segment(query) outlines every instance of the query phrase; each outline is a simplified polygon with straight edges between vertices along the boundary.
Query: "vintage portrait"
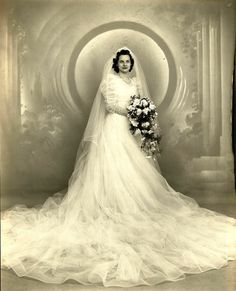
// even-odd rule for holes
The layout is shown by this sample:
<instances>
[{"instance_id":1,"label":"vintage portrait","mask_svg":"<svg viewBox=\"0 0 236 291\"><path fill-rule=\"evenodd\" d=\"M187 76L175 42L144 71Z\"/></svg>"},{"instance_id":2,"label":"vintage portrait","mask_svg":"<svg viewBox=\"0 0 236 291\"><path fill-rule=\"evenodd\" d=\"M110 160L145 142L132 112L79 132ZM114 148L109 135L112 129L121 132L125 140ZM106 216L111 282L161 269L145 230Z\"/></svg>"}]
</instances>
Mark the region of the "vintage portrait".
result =
<instances>
[{"instance_id":1,"label":"vintage portrait","mask_svg":"<svg viewBox=\"0 0 236 291\"><path fill-rule=\"evenodd\" d=\"M1 221L2 291L72 290L117 288L189 291L210 290L219 291L236 289L236 208L233 132L233 83L236 18L235 14L236 4L235 0L80 0L5 0L0 3L1 67Z\"/></svg>"}]
</instances>

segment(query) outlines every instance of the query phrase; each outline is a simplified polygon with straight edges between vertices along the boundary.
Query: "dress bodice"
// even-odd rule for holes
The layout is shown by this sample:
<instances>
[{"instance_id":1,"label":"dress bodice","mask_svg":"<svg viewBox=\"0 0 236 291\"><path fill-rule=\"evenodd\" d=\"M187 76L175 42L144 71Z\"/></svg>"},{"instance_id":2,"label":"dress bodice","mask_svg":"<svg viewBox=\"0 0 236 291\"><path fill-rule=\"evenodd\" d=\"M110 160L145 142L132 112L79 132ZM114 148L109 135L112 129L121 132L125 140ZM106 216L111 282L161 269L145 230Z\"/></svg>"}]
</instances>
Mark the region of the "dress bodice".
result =
<instances>
[{"instance_id":1,"label":"dress bodice","mask_svg":"<svg viewBox=\"0 0 236 291\"><path fill-rule=\"evenodd\" d=\"M130 100L130 96L139 94L138 93L136 79L134 78L131 79L131 83L128 83L118 76L114 76L113 87L113 88L116 93L117 103L121 106L127 106Z\"/></svg>"},{"instance_id":2,"label":"dress bodice","mask_svg":"<svg viewBox=\"0 0 236 291\"><path fill-rule=\"evenodd\" d=\"M101 86L101 91L103 95L108 109L108 107L117 106L117 105L123 108L125 108L128 106L129 102L131 96L134 95L140 94L140 90L136 79L134 76L131 80L131 83L127 83L121 78L117 75L111 74L110 73L106 79L102 81Z\"/></svg>"}]
</instances>

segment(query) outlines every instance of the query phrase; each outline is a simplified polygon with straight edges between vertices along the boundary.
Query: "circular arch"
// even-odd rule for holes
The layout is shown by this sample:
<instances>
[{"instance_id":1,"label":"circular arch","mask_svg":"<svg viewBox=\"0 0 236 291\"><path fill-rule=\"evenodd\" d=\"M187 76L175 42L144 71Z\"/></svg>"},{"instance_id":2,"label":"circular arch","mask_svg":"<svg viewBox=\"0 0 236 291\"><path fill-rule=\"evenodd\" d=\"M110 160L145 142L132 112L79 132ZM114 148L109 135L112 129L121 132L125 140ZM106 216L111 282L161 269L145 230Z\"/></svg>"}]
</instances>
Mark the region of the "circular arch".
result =
<instances>
[{"instance_id":1,"label":"circular arch","mask_svg":"<svg viewBox=\"0 0 236 291\"><path fill-rule=\"evenodd\" d=\"M103 24L91 30L80 39L77 44L74 48L70 57L68 67L68 83L70 92L72 96L78 97L79 105L83 111L85 105L78 94L75 81L74 74L75 69L76 61L80 53L86 44L94 38L100 34L113 30L118 29L128 29L143 33L149 37L162 49L166 56L166 58L169 68L169 79L172 82L169 82L165 97L163 101L160 105L160 107L165 107L167 108L170 103L175 92L177 81L177 71L175 62L171 51L165 41L157 34L149 28L139 23L127 21L118 21L114 22Z\"/></svg>"}]
</instances>

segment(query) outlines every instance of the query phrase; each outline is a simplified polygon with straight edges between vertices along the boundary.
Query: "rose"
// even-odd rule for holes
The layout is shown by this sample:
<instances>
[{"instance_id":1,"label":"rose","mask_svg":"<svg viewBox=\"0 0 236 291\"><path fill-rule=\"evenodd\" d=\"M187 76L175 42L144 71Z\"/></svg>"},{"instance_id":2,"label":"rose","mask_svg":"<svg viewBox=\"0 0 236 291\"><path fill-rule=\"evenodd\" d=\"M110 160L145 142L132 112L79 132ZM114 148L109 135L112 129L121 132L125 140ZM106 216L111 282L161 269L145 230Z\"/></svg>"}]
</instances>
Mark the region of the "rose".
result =
<instances>
[{"instance_id":1,"label":"rose","mask_svg":"<svg viewBox=\"0 0 236 291\"><path fill-rule=\"evenodd\" d=\"M136 127L137 127L139 123L135 120L133 119L130 120L130 121L133 126Z\"/></svg>"},{"instance_id":2,"label":"rose","mask_svg":"<svg viewBox=\"0 0 236 291\"><path fill-rule=\"evenodd\" d=\"M152 102L149 107L151 110L155 110L156 108L156 107Z\"/></svg>"},{"instance_id":3,"label":"rose","mask_svg":"<svg viewBox=\"0 0 236 291\"><path fill-rule=\"evenodd\" d=\"M138 116L139 115L143 112L142 111L139 107L136 112Z\"/></svg>"},{"instance_id":4,"label":"rose","mask_svg":"<svg viewBox=\"0 0 236 291\"><path fill-rule=\"evenodd\" d=\"M145 107L148 105L148 102L144 99L141 100L141 105Z\"/></svg>"},{"instance_id":5,"label":"rose","mask_svg":"<svg viewBox=\"0 0 236 291\"><path fill-rule=\"evenodd\" d=\"M149 108L144 108L142 111L147 115L149 111Z\"/></svg>"},{"instance_id":6,"label":"rose","mask_svg":"<svg viewBox=\"0 0 236 291\"><path fill-rule=\"evenodd\" d=\"M157 129L158 127L157 123L154 123L153 125L153 129Z\"/></svg>"},{"instance_id":7,"label":"rose","mask_svg":"<svg viewBox=\"0 0 236 291\"><path fill-rule=\"evenodd\" d=\"M138 106L136 105L140 105L140 99L135 99L133 103L133 107Z\"/></svg>"},{"instance_id":8,"label":"rose","mask_svg":"<svg viewBox=\"0 0 236 291\"><path fill-rule=\"evenodd\" d=\"M143 122L142 125L143 128L148 128L150 124L149 122Z\"/></svg>"},{"instance_id":9,"label":"rose","mask_svg":"<svg viewBox=\"0 0 236 291\"><path fill-rule=\"evenodd\" d=\"M126 108L131 111L135 110L135 107L132 105L130 105Z\"/></svg>"}]
</instances>

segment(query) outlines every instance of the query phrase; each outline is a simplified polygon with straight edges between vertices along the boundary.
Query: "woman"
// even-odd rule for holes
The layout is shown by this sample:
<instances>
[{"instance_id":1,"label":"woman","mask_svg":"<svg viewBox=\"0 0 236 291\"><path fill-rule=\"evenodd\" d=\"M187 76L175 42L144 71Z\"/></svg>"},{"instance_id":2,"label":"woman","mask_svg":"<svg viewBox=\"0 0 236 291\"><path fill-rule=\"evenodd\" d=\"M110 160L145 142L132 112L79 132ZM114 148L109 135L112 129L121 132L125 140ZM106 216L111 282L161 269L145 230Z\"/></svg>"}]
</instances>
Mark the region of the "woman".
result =
<instances>
[{"instance_id":1,"label":"woman","mask_svg":"<svg viewBox=\"0 0 236 291\"><path fill-rule=\"evenodd\" d=\"M127 107L131 94L150 97L141 67L135 55L128 48L121 48L108 61L104 68L103 75L78 152L73 173L69 181L68 191L64 197L58 193L47 199L43 206L31 209L20 205L3 212L3 267L12 269L20 276L31 277L49 283L62 283L71 278L82 284L101 284L105 286L117 286L126 287L140 285L154 285L167 280L172 281L183 279L186 273L198 273L225 266L229 260L236 259L236 220L218 213L202 208L192 199L173 190L161 174L157 164L147 158L140 148L140 138L130 134L127 116Z\"/></svg>"}]
</instances>

